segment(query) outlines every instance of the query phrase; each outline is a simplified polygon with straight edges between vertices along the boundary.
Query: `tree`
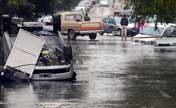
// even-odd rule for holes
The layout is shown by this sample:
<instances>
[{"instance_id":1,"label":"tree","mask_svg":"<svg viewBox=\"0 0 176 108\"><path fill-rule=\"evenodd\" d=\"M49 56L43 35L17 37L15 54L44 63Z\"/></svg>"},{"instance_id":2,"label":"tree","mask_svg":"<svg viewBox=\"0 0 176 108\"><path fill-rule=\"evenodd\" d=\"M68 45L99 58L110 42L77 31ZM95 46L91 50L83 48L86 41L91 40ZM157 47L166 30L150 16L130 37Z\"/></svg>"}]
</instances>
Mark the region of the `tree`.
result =
<instances>
[{"instance_id":1,"label":"tree","mask_svg":"<svg viewBox=\"0 0 176 108\"><path fill-rule=\"evenodd\" d=\"M36 8L36 12L47 14L51 14L56 12L58 10L62 10L60 9L65 10L69 10L77 4L80 0L28 0L28 2L34 4Z\"/></svg>"},{"instance_id":2,"label":"tree","mask_svg":"<svg viewBox=\"0 0 176 108\"><path fill-rule=\"evenodd\" d=\"M37 13L52 14L56 12L56 11L61 9L64 10L69 10L75 6L80 0L5 0L6 2L8 11L7 12L13 15L16 14L16 15L28 18L30 18L33 14L34 13L39 14Z\"/></svg>"},{"instance_id":3,"label":"tree","mask_svg":"<svg viewBox=\"0 0 176 108\"><path fill-rule=\"evenodd\" d=\"M134 11L134 15L141 15L145 17L148 16L152 16L156 15L157 17L157 22L162 22L171 23L176 21L176 0L128 0L128 4L133 6Z\"/></svg>"},{"instance_id":4,"label":"tree","mask_svg":"<svg viewBox=\"0 0 176 108\"><path fill-rule=\"evenodd\" d=\"M55 9L56 4L57 6L57 1L55 0L28 0L28 2L34 5L35 5L36 8L35 11L36 12L47 14L52 13Z\"/></svg>"},{"instance_id":5,"label":"tree","mask_svg":"<svg viewBox=\"0 0 176 108\"><path fill-rule=\"evenodd\" d=\"M27 1L28 0L8 0L7 5L8 3L10 14L14 15L15 14L16 14L21 17L23 16L24 17L28 17L32 16L32 14L35 8L35 6Z\"/></svg>"}]
</instances>

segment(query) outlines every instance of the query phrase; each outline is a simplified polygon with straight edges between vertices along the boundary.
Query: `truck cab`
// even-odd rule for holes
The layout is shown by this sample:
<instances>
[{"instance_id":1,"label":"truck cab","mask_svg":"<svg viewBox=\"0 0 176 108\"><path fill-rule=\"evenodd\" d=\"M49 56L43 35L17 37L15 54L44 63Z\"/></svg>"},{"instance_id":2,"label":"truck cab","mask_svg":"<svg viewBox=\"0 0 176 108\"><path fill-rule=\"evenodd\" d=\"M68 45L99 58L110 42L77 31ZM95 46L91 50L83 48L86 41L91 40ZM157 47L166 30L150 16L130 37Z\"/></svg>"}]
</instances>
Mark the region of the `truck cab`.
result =
<instances>
[{"instance_id":1,"label":"truck cab","mask_svg":"<svg viewBox=\"0 0 176 108\"><path fill-rule=\"evenodd\" d=\"M97 35L97 33L99 33L103 31L103 26L104 26L102 22L98 22L84 21L84 17L82 13L80 12L58 12L57 15L60 15L61 19L61 32L62 34L66 34L68 37L68 39L74 39L72 40L76 39L77 36L84 36L88 35L90 39L96 39Z\"/></svg>"}]
</instances>

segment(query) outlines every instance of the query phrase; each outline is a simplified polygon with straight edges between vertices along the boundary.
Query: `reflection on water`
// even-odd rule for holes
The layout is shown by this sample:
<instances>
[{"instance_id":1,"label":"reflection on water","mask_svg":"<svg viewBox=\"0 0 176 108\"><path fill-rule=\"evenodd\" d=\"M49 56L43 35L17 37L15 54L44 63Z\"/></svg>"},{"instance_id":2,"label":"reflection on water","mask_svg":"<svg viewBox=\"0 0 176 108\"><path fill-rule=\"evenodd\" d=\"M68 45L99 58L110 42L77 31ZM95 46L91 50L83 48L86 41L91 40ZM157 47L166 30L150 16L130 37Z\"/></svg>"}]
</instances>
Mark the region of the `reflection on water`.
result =
<instances>
[{"instance_id":1,"label":"reflection on water","mask_svg":"<svg viewBox=\"0 0 176 108\"><path fill-rule=\"evenodd\" d=\"M128 108L176 108L176 72L175 74L176 66L176 57L174 52L166 53L157 53L153 51L153 46L149 45L135 44L131 42L126 41L126 42L119 41L120 38L109 36L105 37L99 37L99 40L95 41L90 41L83 38L83 40L79 39L75 41L69 41L73 45L75 57L75 64L74 66L77 73L77 80L74 82L46 82L41 81L33 82L29 84L1 84L0 89L0 108L61 108Z\"/></svg>"},{"instance_id":2,"label":"reflection on water","mask_svg":"<svg viewBox=\"0 0 176 108\"><path fill-rule=\"evenodd\" d=\"M56 101L60 99L62 100L63 99L67 100L78 99L82 99L84 100L85 95L86 97L85 89L86 91L86 84L82 85L78 84L80 83L72 82L44 82L40 81L42 82L32 82L34 93L34 94L38 94L37 95L38 100L43 101L51 101L55 100Z\"/></svg>"},{"instance_id":3,"label":"reflection on water","mask_svg":"<svg viewBox=\"0 0 176 108\"><path fill-rule=\"evenodd\" d=\"M176 75L175 71L176 69L176 65L175 56L170 56L173 54L168 54L167 56L163 56L162 52L161 54L156 55L154 59L148 58L146 57L138 61L133 62L129 67L129 71L128 75L134 76L136 76L132 78L128 78L127 83L130 83L128 84L132 86L129 88L130 93L128 98L127 98L130 103L130 105L132 104L137 107L142 107L165 108L174 108L176 105L174 101L176 101L176 94L175 96L176 88L176 84L175 86L176 79Z\"/></svg>"}]
</instances>

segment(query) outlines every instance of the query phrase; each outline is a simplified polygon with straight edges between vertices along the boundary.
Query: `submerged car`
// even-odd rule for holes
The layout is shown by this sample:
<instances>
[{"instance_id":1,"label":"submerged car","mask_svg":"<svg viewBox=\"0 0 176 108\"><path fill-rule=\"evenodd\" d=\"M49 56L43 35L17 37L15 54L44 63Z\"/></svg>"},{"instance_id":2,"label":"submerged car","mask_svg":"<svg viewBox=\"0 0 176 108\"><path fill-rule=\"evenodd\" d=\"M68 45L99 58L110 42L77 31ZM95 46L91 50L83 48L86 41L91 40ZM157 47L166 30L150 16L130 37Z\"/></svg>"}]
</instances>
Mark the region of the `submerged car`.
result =
<instances>
[{"instance_id":1,"label":"submerged car","mask_svg":"<svg viewBox=\"0 0 176 108\"><path fill-rule=\"evenodd\" d=\"M4 59L4 61L9 60L14 61L16 62L9 62L11 63L15 63L15 67L9 67L12 68L18 69L27 68L31 66L31 65L34 66L34 70L32 72L24 71L25 72L30 75L30 79L33 80L43 80L47 81L56 80L74 80L76 75L73 69L73 65L72 58L73 57L72 53L72 49L70 45L69 46L65 44L61 35L59 32L57 33L46 31L35 31L33 27L29 26L27 27L26 25L25 29L32 32L28 32L20 29L21 32L17 33L19 34L9 32L9 31L4 32L4 34L2 38L3 43L2 44ZM38 40L40 39L44 40L44 44L42 45L42 49L41 51L37 45L40 43L34 41L34 40ZM15 54L15 59L10 59L9 56L12 50L13 48L13 52L17 52L18 53L12 53L12 57ZM33 57L37 58L36 64L30 64L30 60L34 61ZM35 52L39 52L39 56L34 55ZM24 53L19 55L18 55L20 51ZM14 48L14 45L19 46ZM36 37L34 38L27 38L29 37ZM23 41L19 41L20 38ZM16 59L16 58L20 58L20 60ZM25 62L22 61L26 60L25 61Z\"/></svg>"},{"instance_id":2,"label":"submerged car","mask_svg":"<svg viewBox=\"0 0 176 108\"><path fill-rule=\"evenodd\" d=\"M165 35L161 37L161 38L156 41L154 49L156 51L176 51L176 27L172 27L171 31L172 30L173 30L171 34L169 35Z\"/></svg>"},{"instance_id":3,"label":"submerged car","mask_svg":"<svg viewBox=\"0 0 176 108\"><path fill-rule=\"evenodd\" d=\"M149 44L154 44L156 40L161 38L162 36L167 35L171 33L171 28L172 26L168 24L158 24L156 28L154 23L153 23L151 24L150 24L146 26L144 26L143 30L138 34L132 38L132 41L137 42Z\"/></svg>"}]
</instances>

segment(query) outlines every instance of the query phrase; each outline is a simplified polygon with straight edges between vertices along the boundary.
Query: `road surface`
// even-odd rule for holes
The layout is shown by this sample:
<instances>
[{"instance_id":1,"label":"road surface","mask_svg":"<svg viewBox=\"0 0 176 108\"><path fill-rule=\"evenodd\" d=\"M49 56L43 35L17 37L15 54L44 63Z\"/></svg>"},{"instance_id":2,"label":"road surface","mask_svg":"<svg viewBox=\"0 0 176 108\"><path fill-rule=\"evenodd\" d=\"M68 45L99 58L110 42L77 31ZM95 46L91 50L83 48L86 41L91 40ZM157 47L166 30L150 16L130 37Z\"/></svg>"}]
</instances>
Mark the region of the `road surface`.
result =
<instances>
[{"instance_id":1,"label":"road surface","mask_svg":"<svg viewBox=\"0 0 176 108\"><path fill-rule=\"evenodd\" d=\"M175 52L170 52L166 53L160 52L154 52L154 47L151 45L146 45L130 42L130 38L128 38L128 41L120 41L120 37L110 35L106 35L102 36L99 35L97 39L94 41L89 40L89 37L79 37L74 41L68 41L65 37L65 41L73 45L74 53L74 68L77 74L77 79L73 82L46 82L41 81L33 82L29 84L0 84L0 108L176 108L176 59ZM100 8L96 7L91 10L92 14L91 17L96 18L93 20L100 20L104 17L109 15L112 13L111 8L101 8L106 13L102 13Z\"/></svg>"}]
</instances>

